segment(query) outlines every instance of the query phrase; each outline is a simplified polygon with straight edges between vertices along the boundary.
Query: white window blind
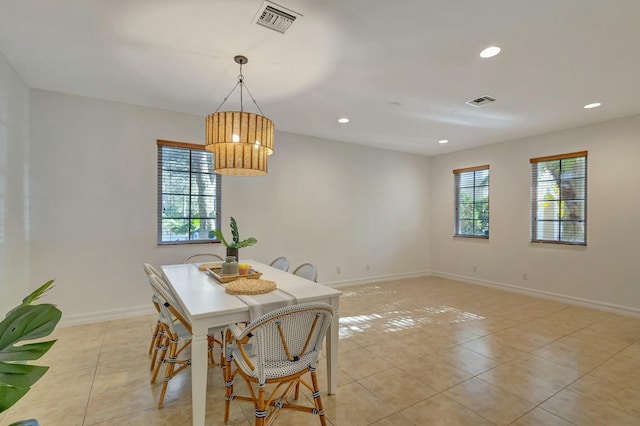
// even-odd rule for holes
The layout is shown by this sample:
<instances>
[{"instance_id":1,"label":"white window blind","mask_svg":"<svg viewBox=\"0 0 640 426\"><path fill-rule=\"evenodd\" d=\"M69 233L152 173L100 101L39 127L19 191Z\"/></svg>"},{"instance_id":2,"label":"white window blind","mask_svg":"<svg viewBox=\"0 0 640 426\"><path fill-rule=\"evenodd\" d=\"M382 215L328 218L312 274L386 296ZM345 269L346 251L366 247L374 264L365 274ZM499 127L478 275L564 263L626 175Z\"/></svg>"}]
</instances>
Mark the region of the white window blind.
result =
<instances>
[{"instance_id":1,"label":"white window blind","mask_svg":"<svg viewBox=\"0 0 640 426\"><path fill-rule=\"evenodd\" d=\"M489 165L453 170L455 183L455 204L454 227L454 236L463 237L489 238Z\"/></svg>"},{"instance_id":2,"label":"white window blind","mask_svg":"<svg viewBox=\"0 0 640 426\"><path fill-rule=\"evenodd\" d=\"M531 159L531 241L570 244L586 245L587 230L587 151Z\"/></svg>"},{"instance_id":3,"label":"white window blind","mask_svg":"<svg viewBox=\"0 0 640 426\"><path fill-rule=\"evenodd\" d=\"M200 145L158 140L158 244L179 244L217 241L212 230L219 229L220 225L221 175L214 173L213 156Z\"/></svg>"}]
</instances>

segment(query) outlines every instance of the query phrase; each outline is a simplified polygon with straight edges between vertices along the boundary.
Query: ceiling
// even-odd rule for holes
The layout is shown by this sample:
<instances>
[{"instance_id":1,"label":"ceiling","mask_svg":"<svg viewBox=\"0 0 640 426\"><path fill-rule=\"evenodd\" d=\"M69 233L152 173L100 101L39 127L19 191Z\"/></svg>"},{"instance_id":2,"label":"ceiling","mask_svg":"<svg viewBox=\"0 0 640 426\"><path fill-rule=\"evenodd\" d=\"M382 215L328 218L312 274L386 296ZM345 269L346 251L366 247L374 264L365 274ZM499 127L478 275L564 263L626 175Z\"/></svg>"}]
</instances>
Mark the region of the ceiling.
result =
<instances>
[{"instance_id":1,"label":"ceiling","mask_svg":"<svg viewBox=\"0 0 640 426\"><path fill-rule=\"evenodd\" d=\"M417 0L391 1L369 0L279 0L275 2L302 15L284 35L253 23L262 0L0 0L0 50L29 87L206 116L215 111L237 81L239 67L232 58L240 53L250 60L243 68L245 82L264 114L273 120L278 130L426 155L435 155L640 113L640 0ZM490 44L502 47L501 55L488 59L480 59L479 52ZM497 101L477 109L464 102L485 95L493 96ZM240 102L237 90L221 110L237 110ZM244 110L258 112L245 93ZM601 108L583 109L585 103L602 102ZM346 125L336 121L344 115L352 120Z\"/></svg>"}]
</instances>

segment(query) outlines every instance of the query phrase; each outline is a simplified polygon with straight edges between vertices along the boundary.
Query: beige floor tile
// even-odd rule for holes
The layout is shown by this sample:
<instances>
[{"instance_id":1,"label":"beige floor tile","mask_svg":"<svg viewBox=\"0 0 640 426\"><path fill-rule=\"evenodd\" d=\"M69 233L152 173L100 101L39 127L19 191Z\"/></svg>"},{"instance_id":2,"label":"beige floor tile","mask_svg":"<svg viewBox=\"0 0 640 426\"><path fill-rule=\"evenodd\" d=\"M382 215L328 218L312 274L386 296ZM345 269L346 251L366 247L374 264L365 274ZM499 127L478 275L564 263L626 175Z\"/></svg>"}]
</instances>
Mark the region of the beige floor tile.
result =
<instances>
[{"instance_id":1,"label":"beige floor tile","mask_svg":"<svg viewBox=\"0 0 640 426\"><path fill-rule=\"evenodd\" d=\"M629 343L634 343L640 341L640 319L620 316L616 316L600 321L588 326L588 329L599 332L605 335L615 337Z\"/></svg>"},{"instance_id":2,"label":"beige floor tile","mask_svg":"<svg viewBox=\"0 0 640 426\"><path fill-rule=\"evenodd\" d=\"M570 307L571 306L564 303L550 300L540 299L533 298L532 300L526 303L526 306L537 309L546 313L546 314L550 313L557 312Z\"/></svg>"},{"instance_id":3,"label":"beige floor tile","mask_svg":"<svg viewBox=\"0 0 640 426\"><path fill-rule=\"evenodd\" d=\"M356 381L338 388L336 395L327 397L325 393L322 393L322 399L327 418L335 425L347 425L351 426L368 425L391 414L396 410Z\"/></svg>"},{"instance_id":4,"label":"beige floor tile","mask_svg":"<svg viewBox=\"0 0 640 426\"><path fill-rule=\"evenodd\" d=\"M8 411L0 423L0 426L5 426L17 421L36 418L42 426L49 425L82 426L85 414L87 396L77 396L58 400L56 403L38 403L27 405L17 405Z\"/></svg>"},{"instance_id":5,"label":"beige floor tile","mask_svg":"<svg viewBox=\"0 0 640 426\"><path fill-rule=\"evenodd\" d=\"M93 385L95 374L95 369L90 368L81 370L65 370L59 373L51 369L44 375L18 403L21 405L31 405L55 403L62 400L73 399L79 401L84 398L85 404L89 397L90 392Z\"/></svg>"},{"instance_id":6,"label":"beige floor tile","mask_svg":"<svg viewBox=\"0 0 640 426\"><path fill-rule=\"evenodd\" d=\"M567 366L558 364L549 360L533 354L525 354L520 357L503 364L505 365L546 381L562 386L566 386L573 382L584 374Z\"/></svg>"},{"instance_id":7,"label":"beige floor tile","mask_svg":"<svg viewBox=\"0 0 640 426\"><path fill-rule=\"evenodd\" d=\"M568 335L571 337L581 339L599 346L603 346L613 351L618 352L623 350L630 346L633 342L616 337L615 335L605 334L605 332L589 328L585 328Z\"/></svg>"},{"instance_id":8,"label":"beige floor tile","mask_svg":"<svg viewBox=\"0 0 640 426\"><path fill-rule=\"evenodd\" d=\"M512 426L573 426L574 424L563 419L540 408L535 408L513 423Z\"/></svg>"},{"instance_id":9,"label":"beige floor tile","mask_svg":"<svg viewBox=\"0 0 640 426\"><path fill-rule=\"evenodd\" d=\"M525 352L531 352L561 337L562 336L551 336L531 331L528 332L520 328L520 326L517 326L500 331L492 335L495 338L512 348Z\"/></svg>"},{"instance_id":10,"label":"beige floor tile","mask_svg":"<svg viewBox=\"0 0 640 426\"><path fill-rule=\"evenodd\" d=\"M408 376L416 379L429 387L439 391L443 391L452 387L474 376L473 375L446 363L439 359L427 355L417 360L414 364L408 365L399 365L400 369Z\"/></svg>"},{"instance_id":11,"label":"beige floor tile","mask_svg":"<svg viewBox=\"0 0 640 426\"><path fill-rule=\"evenodd\" d=\"M532 352L534 354L565 366L576 369L582 372L587 372L601 364L617 353L618 349L613 349L570 336L566 336Z\"/></svg>"},{"instance_id":12,"label":"beige floor tile","mask_svg":"<svg viewBox=\"0 0 640 426\"><path fill-rule=\"evenodd\" d=\"M582 325L578 325L569 321L554 321L549 315L544 317L540 318L520 324L514 327L524 332L531 332L545 336L554 339L554 340L584 328L586 328Z\"/></svg>"},{"instance_id":13,"label":"beige floor tile","mask_svg":"<svg viewBox=\"0 0 640 426\"><path fill-rule=\"evenodd\" d=\"M640 320L619 315L435 277L421 277L369 285L342 287L337 395L326 395L326 358L323 353L317 372L329 426L376 425L471 425L512 424L516 426L621 425L640 425ZM6 413L0 413L0 426L19 419L37 417L43 426L70 425L138 425L169 426L191 424L191 373L188 369L170 381L163 410L156 409L162 382L150 384L148 347L157 315L146 315L134 318L56 329L51 337L59 339L49 352L34 364L52 367L27 395ZM218 368L208 371L206 425L222 425L225 387ZM253 425L254 415L252 405L236 401L231 404L231 425ZM318 420L314 415L285 411L278 417L276 425L318 425ZM246 392L244 383L236 379L236 393ZM310 392L303 391L301 398L310 402Z\"/></svg>"},{"instance_id":14,"label":"beige floor tile","mask_svg":"<svg viewBox=\"0 0 640 426\"><path fill-rule=\"evenodd\" d=\"M484 316L480 319L476 319L458 323L460 330L472 333L480 336L484 336L519 325L521 322L496 316Z\"/></svg>"},{"instance_id":15,"label":"beige floor tile","mask_svg":"<svg viewBox=\"0 0 640 426\"><path fill-rule=\"evenodd\" d=\"M596 368L589 373L591 375L606 380L610 382L617 383L623 386L635 389L640 393L640 358L628 357L623 353L612 358Z\"/></svg>"},{"instance_id":16,"label":"beige floor tile","mask_svg":"<svg viewBox=\"0 0 640 426\"><path fill-rule=\"evenodd\" d=\"M517 396L536 405L539 404L564 388L563 386L546 381L524 372L505 365L502 365L476 376L481 379L507 392Z\"/></svg>"},{"instance_id":17,"label":"beige floor tile","mask_svg":"<svg viewBox=\"0 0 640 426\"><path fill-rule=\"evenodd\" d=\"M338 355L338 363L343 371L356 380L361 379L385 370L394 367L394 364L386 359L377 357L370 349L358 348Z\"/></svg>"},{"instance_id":18,"label":"beige floor tile","mask_svg":"<svg viewBox=\"0 0 640 426\"><path fill-rule=\"evenodd\" d=\"M360 380L358 382L386 404L398 411L407 407L415 403L435 395L438 391L426 385L422 381L418 380L415 374L408 373L398 368L393 368Z\"/></svg>"},{"instance_id":19,"label":"beige floor tile","mask_svg":"<svg viewBox=\"0 0 640 426\"><path fill-rule=\"evenodd\" d=\"M440 351L432 355L433 357L442 361L472 375L479 374L500 364L492 359L466 348L457 345L456 347Z\"/></svg>"},{"instance_id":20,"label":"beige floor tile","mask_svg":"<svg viewBox=\"0 0 640 426\"><path fill-rule=\"evenodd\" d=\"M578 425L599 425L636 426L640 423L640 419L626 414L597 401L580 394L568 390L564 390L542 404L541 408Z\"/></svg>"},{"instance_id":21,"label":"beige floor tile","mask_svg":"<svg viewBox=\"0 0 640 426\"><path fill-rule=\"evenodd\" d=\"M442 394L438 394L430 399L420 402L402 411L400 414L413 423L409 424L436 426L489 426L493 424L463 405Z\"/></svg>"},{"instance_id":22,"label":"beige floor tile","mask_svg":"<svg viewBox=\"0 0 640 426\"><path fill-rule=\"evenodd\" d=\"M586 375L572 384L567 389L595 400L633 416L638 417L640 423L640 399L638 396L638 390L633 388L628 387L618 382L613 382L590 375Z\"/></svg>"},{"instance_id":23,"label":"beige floor tile","mask_svg":"<svg viewBox=\"0 0 640 426\"><path fill-rule=\"evenodd\" d=\"M417 425L399 413L396 413L392 415L384 418L372 424L371 426L412 426Z\"/></svg>"},{"instance_id":24,"label":"beige floor tile","mask_svg":"<svg viewBox=\"0 0 640 426\"><path fill-rule=\"evenodd\" d=\"M501 363L514 359L524 354L524 351L516 349L507 341L494 334L486 336L480 337L471 341L463 343L461 346Z\"/></svg>"},{"instance_id":25,"label":"beige floor tile","mask_svg":"<svg viewBox=\"0 0 640 426\"><path fill-rule=\"evenodd\" d=\"M476 378L473 378L444 392L443 394L470 409L484 418L498 425L508 425L535 407L535 405L484 381Z\"/></svg>"}]
</instances>

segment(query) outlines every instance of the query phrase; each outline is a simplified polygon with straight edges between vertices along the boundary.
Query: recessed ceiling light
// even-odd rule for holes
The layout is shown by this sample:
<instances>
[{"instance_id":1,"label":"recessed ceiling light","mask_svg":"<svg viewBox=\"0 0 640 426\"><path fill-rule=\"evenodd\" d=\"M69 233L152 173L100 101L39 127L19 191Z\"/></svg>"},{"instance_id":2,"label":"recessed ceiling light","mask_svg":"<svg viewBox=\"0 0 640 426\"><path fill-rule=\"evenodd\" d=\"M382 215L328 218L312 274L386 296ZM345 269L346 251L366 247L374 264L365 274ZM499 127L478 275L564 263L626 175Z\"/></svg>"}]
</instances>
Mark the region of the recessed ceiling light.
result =
<instances>
[{"instance_id":1,"label":"recessed ceiling light","mask_svg":"<svg viewBox=\"0 0 640 426\"><path fill-rule=\"evenodd\" d=\"M591 103L584 106L583 108L588 109L596 108L601 106L601 103L599 102L594 102L596 103Z\"/></svg>"},{"instance_id":2,"label":"recessed ceiling light","mask_svg":"<svg viewBox=\"0 0 640 426\"><path fill-rule=\"evenodd\" d=\"M348 118L344 117L338 119L338 122L344 124L349 122L350 120Z\"/></svg>"},{"instance_id":3,"label":"recessed ceiling light","mask_svg":"<svg viewBox=\"0 0 640 426\"><path fill-rule=\"evenodd\" d=\"M496 46L490 46L482 51L479 55L483 58L490 58L499 54L501 50L501 48Z\"/></svg>"},{"instance_id":4,"label":"recessed ceiling light","mask_svg":"<svg viewBox=\"0 0 640 426\"><path fill-rule=\"evenodd\" d=\"M444 139L440 140L437 142L440 144L445 144L449 142L448 140Z\"/></svg>"}]
</instances>

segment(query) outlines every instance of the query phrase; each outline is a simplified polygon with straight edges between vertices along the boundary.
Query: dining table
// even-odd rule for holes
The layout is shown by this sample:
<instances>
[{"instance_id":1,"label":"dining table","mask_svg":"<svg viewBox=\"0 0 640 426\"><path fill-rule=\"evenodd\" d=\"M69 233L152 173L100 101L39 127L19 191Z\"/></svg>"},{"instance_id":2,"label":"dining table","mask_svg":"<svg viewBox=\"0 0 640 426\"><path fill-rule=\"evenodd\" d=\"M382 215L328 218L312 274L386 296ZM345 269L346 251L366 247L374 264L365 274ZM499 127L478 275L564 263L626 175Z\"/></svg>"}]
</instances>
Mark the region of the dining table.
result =
<instances>
[{"instance_id":1,"label":"dining table","mask_svg":"<svg viewBox=\"0 0 640 426\"><path fill-rule=\"evenodd\" d=\"M274 294L256 294L247 297L228 293L224 285L209 272L198 267L200 263L167 265L161 267L163 273L192 325L191 371L192 379L192 422L194 426L205 426L208 355L208 344L207 335L210 328L251 321L257 312L267 313L278 305L273 303L278 294L282 295L282 303L286 304L316 302L325 302L333 307L333 317L326 338L327 386L329 394L335 394L337 387L337 370L340 290L311 281L252 259L242 259L241 263L250 264L254 272L261 273L260 279L276 282ZM220 409L224 406L221 400Z\"/></svg>"}]
</instances>

